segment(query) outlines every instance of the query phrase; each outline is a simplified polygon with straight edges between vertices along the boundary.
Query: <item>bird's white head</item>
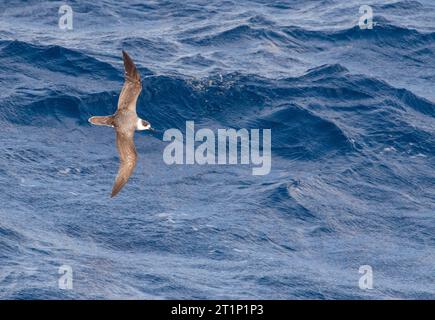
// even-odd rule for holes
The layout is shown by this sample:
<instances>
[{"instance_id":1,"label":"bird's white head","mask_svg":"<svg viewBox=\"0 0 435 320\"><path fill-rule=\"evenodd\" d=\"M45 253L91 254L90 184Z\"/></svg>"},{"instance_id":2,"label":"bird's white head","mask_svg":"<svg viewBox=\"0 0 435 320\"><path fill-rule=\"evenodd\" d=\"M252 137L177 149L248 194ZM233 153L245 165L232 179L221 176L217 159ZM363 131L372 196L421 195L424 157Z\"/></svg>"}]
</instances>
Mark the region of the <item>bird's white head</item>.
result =
<instances>
[{"instance_id":1,"label":"bird's white head","mask_svg":"<svg viewBox=\"0 0 435 320\"><path fill-rule=\"evenodd\" d=\"M136 129L140 131L145 130L150 130L152 129L150 123L144 120L140 119L137 120Z\"/></svg>"}]
</instances>

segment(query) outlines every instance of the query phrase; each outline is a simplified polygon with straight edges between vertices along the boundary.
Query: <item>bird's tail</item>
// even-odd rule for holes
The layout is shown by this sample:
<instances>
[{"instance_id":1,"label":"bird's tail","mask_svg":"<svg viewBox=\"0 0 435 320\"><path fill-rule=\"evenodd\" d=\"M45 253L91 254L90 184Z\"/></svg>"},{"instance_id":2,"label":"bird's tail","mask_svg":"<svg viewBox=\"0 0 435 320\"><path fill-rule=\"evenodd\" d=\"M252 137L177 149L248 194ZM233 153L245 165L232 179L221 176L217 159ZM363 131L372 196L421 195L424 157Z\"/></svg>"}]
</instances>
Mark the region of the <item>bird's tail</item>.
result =
<instances>
[{"instance_id":1,"label":"bird's tail","mask_svg":"<svg viewBox=\"0 0 435 320\"><path fill-rule=\"evenodd\" d=\"M96 116L89 118L89 122L95 125L101 125L113 127L113 116Z\"/></svg>"}]
</instances>

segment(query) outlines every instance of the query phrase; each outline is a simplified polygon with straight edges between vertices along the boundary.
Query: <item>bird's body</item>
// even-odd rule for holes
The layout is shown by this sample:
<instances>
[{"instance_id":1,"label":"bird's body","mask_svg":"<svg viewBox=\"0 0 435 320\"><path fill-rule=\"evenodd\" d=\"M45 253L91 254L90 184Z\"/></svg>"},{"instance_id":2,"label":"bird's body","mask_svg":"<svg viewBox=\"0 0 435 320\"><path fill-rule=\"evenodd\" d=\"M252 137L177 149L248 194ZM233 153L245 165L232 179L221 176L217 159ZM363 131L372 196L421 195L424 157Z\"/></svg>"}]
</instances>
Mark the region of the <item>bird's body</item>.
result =
<instances>
[{"instance_id":1,"label":"bird's body","mask_svg":"<svg viewBox=\"0 0 435 320\"><path fill-rule=\"evenodd\" d=\"M147 130L151 129L150 123L137 117L136 108L136 103L142 88L139 74L133 62L127 53L123 50L123 54L125 73L125 81L118 102L118 107L116 113L110 116L96 116L89 119L92 124L109 126L114 128L116 132L116 144L120 158L120 167L112 190L111 197L115 196L127 182L134 170L137 160L137 154L134 142L134 134L136 130Z\"/></svg>"}]
</instances>

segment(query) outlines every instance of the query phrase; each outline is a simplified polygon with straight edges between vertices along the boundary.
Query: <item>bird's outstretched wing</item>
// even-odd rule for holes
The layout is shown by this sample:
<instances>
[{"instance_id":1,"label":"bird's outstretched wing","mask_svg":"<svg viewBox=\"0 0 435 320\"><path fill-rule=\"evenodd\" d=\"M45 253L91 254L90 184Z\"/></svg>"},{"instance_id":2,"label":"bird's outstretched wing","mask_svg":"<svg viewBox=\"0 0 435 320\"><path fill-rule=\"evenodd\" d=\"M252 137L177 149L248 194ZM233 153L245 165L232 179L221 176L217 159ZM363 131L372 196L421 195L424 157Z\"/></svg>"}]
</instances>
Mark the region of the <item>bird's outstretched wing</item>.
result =
<instances>
[{"instance_id":1,"label":"bird's outstretched wing","mask_svg":"<svg viewBox=\"0 0 435 320\"><path fill-rule=\"evenodd\" d=\"M125 80L124 85L120 94L118 102L118 110L127 109L136 111L136 102L142 88L140 76L134 63L128 54L124 51L122 51L123 55L124 66L125 72Z\"/></svg>"},{"instance_id":2,"label":"bird's outstretched wing","mask_svg":"<svg viewBox=\"0 0 435 320\"><path fill-rule=\"evenodd\" d=\"M120 165L116 179L112 190L111 197L113 197L119 193L119 192L127 182L129 178L133 172L136 165L137 158L137 154L136 149L134 143L133 135L134 131L130 134L118 131L116 131L116 143L120 158Z\"/></svg>"}]
</instances>

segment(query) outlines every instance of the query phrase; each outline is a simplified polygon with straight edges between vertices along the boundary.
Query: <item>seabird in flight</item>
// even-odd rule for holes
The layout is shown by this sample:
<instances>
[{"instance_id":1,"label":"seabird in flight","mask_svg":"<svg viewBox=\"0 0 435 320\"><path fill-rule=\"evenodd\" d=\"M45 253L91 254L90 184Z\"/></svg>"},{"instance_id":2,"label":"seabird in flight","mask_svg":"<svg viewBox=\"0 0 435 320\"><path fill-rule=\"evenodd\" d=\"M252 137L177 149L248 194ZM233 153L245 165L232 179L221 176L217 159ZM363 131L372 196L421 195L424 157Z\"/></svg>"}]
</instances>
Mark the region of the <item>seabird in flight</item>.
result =
<instances>
[{"instance_id":1,"label":"seabird in flight","mask_svg":"<svg viewBox=\"0 0 435 320\"><path fill-rule=\"evenodd\" d=\"M136 106L137 100L142 88L140 77L135 65L129 55L124 51L122 51L125 71L125 81L119 97L117 110L116 113L110 116L96 116L89 118L89 122L95 125L101 125L113 127L116 133L116 145L119 153L120 161L120 165L116 179L111 193L111 197L116 196L126 183L133 172L137 161L137 154L134 142L134 136L135 130L152 130L151 126L149 122L138 117L136 111Z\"/></svg>"}]
</instances>

